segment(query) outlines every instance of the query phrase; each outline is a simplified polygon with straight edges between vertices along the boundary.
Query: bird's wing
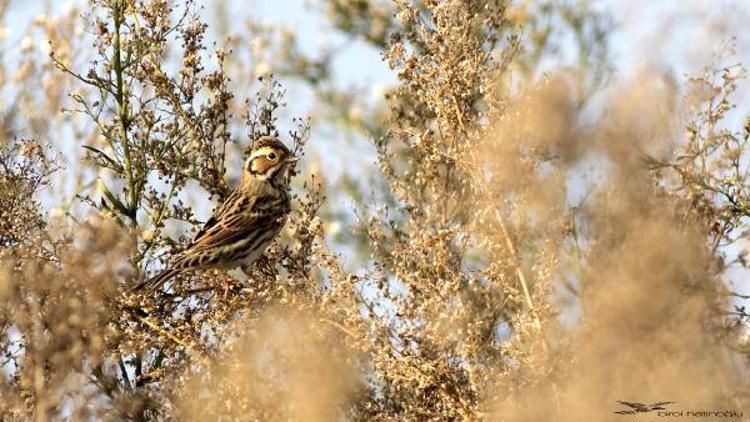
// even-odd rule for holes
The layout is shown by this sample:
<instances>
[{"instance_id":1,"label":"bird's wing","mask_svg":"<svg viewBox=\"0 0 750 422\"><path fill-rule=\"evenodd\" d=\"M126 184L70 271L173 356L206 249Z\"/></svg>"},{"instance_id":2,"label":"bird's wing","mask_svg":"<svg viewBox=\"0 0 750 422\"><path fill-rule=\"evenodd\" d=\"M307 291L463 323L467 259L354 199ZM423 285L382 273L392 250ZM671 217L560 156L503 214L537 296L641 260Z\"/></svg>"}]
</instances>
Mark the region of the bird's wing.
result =
<instances>
[{"instance_id":1,"label":"bird's wing","mask_svg":"<svg viewBox=\"0 0 750 422\"><path fill-rule=\"evenodd\" d=\"M286 208L282 198L270 196L263 196L254 198L244 195L237 195L233 193L228 199L217 211L195 238L192 244L183 252L184 257L193 253L229 245L246 238L254 236L254 233L264 233L273 227L281 226L282 218L286 213Z\"/></svg>"},{"instance_id":2,"label":"bird's wing","mask_svg":"<svg viewBox=\"0 0 750 422\"><path fill-rule=\"evenodd\" d=\"M617 400L619 401L617 402L635 409L644 408L646 407L645 404L639 403L634 403L622 401Z\"/></svg>"},{"instance_id":3,"label":"bird's wing","mask_svg":"<svg viewBox=\"0 0 750 422\"><path fill-rule=\"evenodd\" d=\"M235 207L238 201L241 201L241 191L238 189L232 191L225 201L220 205L214 209L211 217L206 222L199 232L195 236L190 246L191 247L200 241L204 237L205 237L208 231L212 229L221 218L221 216L227 213L227 211Z\"/></svg>"}]
</instances>

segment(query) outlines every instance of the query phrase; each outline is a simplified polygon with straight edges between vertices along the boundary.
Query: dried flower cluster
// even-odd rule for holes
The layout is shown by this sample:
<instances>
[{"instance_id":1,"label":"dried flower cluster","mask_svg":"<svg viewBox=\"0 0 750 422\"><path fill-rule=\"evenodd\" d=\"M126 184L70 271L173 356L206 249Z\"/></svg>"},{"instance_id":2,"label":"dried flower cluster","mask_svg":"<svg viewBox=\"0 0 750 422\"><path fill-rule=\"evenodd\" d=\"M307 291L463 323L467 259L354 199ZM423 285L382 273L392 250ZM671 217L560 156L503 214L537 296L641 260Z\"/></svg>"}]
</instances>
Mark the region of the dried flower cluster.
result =
<instances>
[{"instance_id":1,"label":"dried flower cluster","mask_svg":"<svg viewBox=\"0 0 750 422\"><path fill-rule=\"evenodd\" d=\"M0 139L0 419L225 420L610 420L618 400L668 400L704 409L743 409L741 368L750 348L742 287L728 283L727 274L747 268L749 120L738 130L732 96L744 81L745 69L723 50L704 72L679 85L646 70L606 87L608 20L585 3L478 1L320 1L332 29L376 48L397 79L372 106L357 91L334 84L333 50L308 58L291 31L249 22L220 44L209 44L209 28L195 3L166 0L92 0L84 11L68 7L58 16L36 18L28 37L44 34L48 48L23 47L13 81L1 81L13 96L3 113ZM236 169L255 138L268 134L281 137L301 156L310 150L311 124L339 124L344 131L372 138L379 174L350 173L338 179L329 177L308 153L294 179L293 211L282 234L256 264L229 272L212 270L181 274L154 294L132 293L130 286L161 269L201 225L207 212L238 182ZM309 86L320 106L311 120L284 116L287 94L271 72ZM555 53L555 39L573 35L580 62L540 76L540 63ZM356 199L352 214L339 205L346 195ZM596 93L602 112L584 112ZM337 144L337 156L361 149ZM41 80L42 94L27 88Z\"/></svg>"}]
</instances>

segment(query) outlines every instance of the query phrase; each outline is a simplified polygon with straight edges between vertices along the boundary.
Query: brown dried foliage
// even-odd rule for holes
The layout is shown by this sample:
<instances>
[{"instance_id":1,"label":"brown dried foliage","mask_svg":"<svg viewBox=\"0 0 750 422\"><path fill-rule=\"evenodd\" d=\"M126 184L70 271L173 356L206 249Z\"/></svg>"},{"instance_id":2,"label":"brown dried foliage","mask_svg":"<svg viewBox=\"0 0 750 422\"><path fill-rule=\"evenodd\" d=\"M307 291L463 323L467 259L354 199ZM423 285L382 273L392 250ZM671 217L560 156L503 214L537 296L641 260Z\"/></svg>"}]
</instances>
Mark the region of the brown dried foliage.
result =
<instances>
[{"instance_id":1,"label":"brown dried foliage","mask_svg":"<svg viewBox=\"0 0 750 422\"><path fill-rule=\"evenodd\" d=\"M2 419L369 420L610 420L619 401L672 401L697 408L742 409L738 358L749 352L745 334L748 316L725 277L728 271L746 266L746 251L736 249L747 235L747 129L731 128L732 95L744 78L744 68L721 57L704 72L680 86L646 70L600 92L606 71L606 19L587 8L549 1L536 8L499 1L323 2L332 26L379 49L398 79L373 114L353 117L344 125L373 137L381 175L371 187L368 174L338 182L315 172L295 177L294 210L281 237L257 264L234 272L204 271L181 275L153 295L133 294L128 287L160 269L200 225L200 208L222 199L237 180L236 168L253 139L266 134L281 136L303 155L309 134L308 120L279 121L286 95L274 78L263 78L248 101L236 98L234 84L251 85L231 46L254 45L251 60L275 60L277 70L310 86L333 121L358 102L357 96L332 84L331 52L311 59L296 48L294 35L253 24L220 47L206 45L207 27L194 4L164 0L97 0L80 20L69 10L61 20L34 23L51 40L50 62L26 52L19 81L46 80L45 102L26 94L17 98L0 145L0 346L3 357L0 408ZM535 71L557 33L543 23L551 20L575 34L582 57L578 67L538 77ZM76 158L51 152L65 146L14 137L23 124L39 139L50 139L57 128L69 128L80 144ZM325 228L349 223L350 256L341 256ZM334 208L347 188L360 200L353 218ZM94 49L82 47L70 36L82 27L91 32ZM69 118L47 123L41 116L63 106ZM605 107L601 114L584 113L595 92ZM589 165L598 179L585 186L579 180ZM58 174L74 182L74 195L57 179Z\"/></svg>"}]
</instances>

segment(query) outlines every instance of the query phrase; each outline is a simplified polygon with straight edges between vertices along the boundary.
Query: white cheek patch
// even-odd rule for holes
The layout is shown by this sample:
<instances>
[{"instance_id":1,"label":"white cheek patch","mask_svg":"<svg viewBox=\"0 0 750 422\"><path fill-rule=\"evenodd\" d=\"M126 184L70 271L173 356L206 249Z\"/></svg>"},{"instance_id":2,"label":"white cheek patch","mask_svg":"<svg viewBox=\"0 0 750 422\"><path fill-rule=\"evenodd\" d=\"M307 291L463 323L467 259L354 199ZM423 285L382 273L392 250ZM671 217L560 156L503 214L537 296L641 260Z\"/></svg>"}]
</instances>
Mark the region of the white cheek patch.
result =
<instances>
[{"instance_id":1,"label":"white cheek patch","mask_svg":"<svg viewBox=\"0 0 750 422\"><path fill-rule=\"evenodd\" d=\"M264 181L268 179L272 176L273 171L263 172L261 172L257 170L255 170L253 174L256 179Z\"/></svg>"}]
</instances>

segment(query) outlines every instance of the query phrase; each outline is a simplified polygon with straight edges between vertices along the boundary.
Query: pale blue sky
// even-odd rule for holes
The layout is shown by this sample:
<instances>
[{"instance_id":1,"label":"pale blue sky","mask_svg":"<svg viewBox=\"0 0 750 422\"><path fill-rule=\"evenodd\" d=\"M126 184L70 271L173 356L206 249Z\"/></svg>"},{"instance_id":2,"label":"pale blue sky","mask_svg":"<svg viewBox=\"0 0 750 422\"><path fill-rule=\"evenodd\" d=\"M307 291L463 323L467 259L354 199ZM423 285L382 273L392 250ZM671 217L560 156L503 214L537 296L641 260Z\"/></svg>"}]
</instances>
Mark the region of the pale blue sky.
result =
<instances>
[{"instance_id":1,"label":"pale blue sky","mask_svg":"<svg viewBox=\"0 0 750 422\"><path fill-rule=\"evenodd\" d=\"M750 39L743 25L750 17L748 2L739 0L593 0L594 7L610 12L618 27L612 38L612 60L618 70L627 71L645 63L649 63L672 68L677 75L693 71L705 62L717 39L737 35L740 55L747 62L750 57ZM226 0L232 16L239 24L245 17L253 16L260 21L274 25L282 25L293 29L305 51L315 53L322 47L339 45L344 39L328 27L316 0ZM380 57L379 52L358 41L346 49L336 60L337 79L342 85L359 84L372 85L392 81L392 76ZM53 16L70 4L85 5L86 0L11 0L6 20L8 31L7 43L17 47L24 35L24 29L29 22L41 14ZM207 5L206 16L210 23L212 16L211 0L199 0L199 4Z\"/></svg>"},{"instance_id":2,"label":"pale blue sky","mask_svg":"<svg viewBox=\"0 0 750 422\"><path fill-rule=\"evenodd\" d=\"M618 74L625 74L647 64L671 71L678 76L692 73L705 64L716 47L718 40L738 36L739 57L750 64L750 37L742 24L750 21L750 12L745 0L593 0L594 7L607 11L615 20L617 28L612 37L611 50L612 61ZM292 28L305 52L315 54L326 46L341 46L345 38L328 26L321 12L322 7L316 0L226 0L231 18L230 25L241 27L245 19L251 16L260 22ZM391 83L395 78L380 57L380 52L355 39L338 55L334 64L335 80L341 86L375 87ZM86 5L86 0L30 0L11 2L6 20L8 34L5 42L10 48L10 57L19 48L27 25L36 17L42 14L53 16L73 4ZM308 115L315 106L307 91L292 83L287 83L290 99L289 115ZM198 0L198 4L205 4L205 18L211 23L213 16L213 0ZM43 44L43 40L34 39L36 45Z\"/></svg>"}]
</instances>

